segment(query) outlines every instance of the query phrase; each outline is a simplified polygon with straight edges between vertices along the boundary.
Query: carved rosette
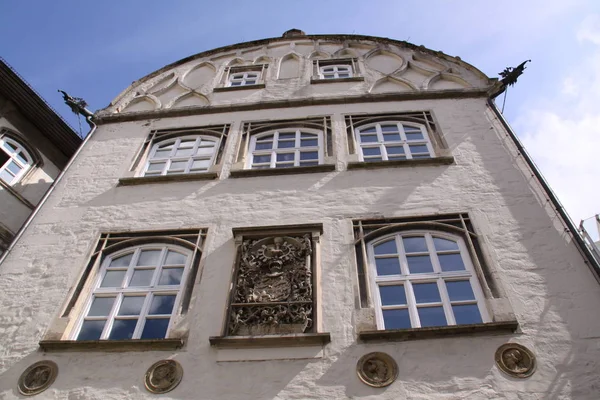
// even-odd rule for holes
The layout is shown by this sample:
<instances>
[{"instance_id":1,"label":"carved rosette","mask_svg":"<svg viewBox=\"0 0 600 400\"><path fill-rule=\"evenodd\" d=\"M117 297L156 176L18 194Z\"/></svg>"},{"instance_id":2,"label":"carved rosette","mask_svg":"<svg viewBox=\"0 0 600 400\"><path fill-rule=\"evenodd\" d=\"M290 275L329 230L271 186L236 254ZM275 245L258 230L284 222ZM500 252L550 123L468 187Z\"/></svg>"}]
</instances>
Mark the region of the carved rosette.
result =
<instances>
[{"instance_id":1,"label":"carved rosette","mask_svg":"<svg viewBox=\"0 0 600 400\"><path fill-rule=\"evenodd\" d=\"M313 301L312 273L310 259L312 252L310 234L302 237L270 237L257 240L246 240L241 243L241 256L231 304L228 335L250 335L276 333L293 333L304 332L312 327Z\"/></svg>"},{"instance_id":2,"label":"carved rosette","mask_svg":"<svg viewBox=\"0 0 600 400\"><path fill-rule=\"evenodd\" d=\"M58 365L52 361L44 360L45 361L40 361L33 364L24 371L21 375L18 382L18 389L21 394L27 396L32 396L40 393L47 389L56 379L58 372Z\"/></svg>"},{"instance_id":3,"label":"carved rosette","mask_svg":"<svg viewBox=\"0 0 600 400\"><path fill-rule=\"evenodd\" d=\"M177 361L173 360L161 360L152 365L146 372L144 381L146 389L152 393L160 394L162 393L166 393L173 390L181 382L183 374L183 369Z\"/></svg>"},{"instance_id":4,"label":"carved rosette","mask_svg":"<svg viewBox=\"0 0 600 400\"><path fill-rule=\"evenodd\" d=\"M394 359L386 353L378 352L373 352L365 355L360 358L357 364L357 375L362 382L370 386L378 388L388 386L396 380L398 373L398 366Z\"/></svg>"},{"instance_id":5,"label":"carved rosette","mask_svg":"<svg viewBox=\"0 0 600 400\"><path fill-rule=\"evenodd\" d=\"M536 366L536 356L526 347L516 343L506 343L498 348L495 354L495 361L500 370L510 376L520 378L526 378L530 376L535 372Z\"/></svg>"}]
</instances>

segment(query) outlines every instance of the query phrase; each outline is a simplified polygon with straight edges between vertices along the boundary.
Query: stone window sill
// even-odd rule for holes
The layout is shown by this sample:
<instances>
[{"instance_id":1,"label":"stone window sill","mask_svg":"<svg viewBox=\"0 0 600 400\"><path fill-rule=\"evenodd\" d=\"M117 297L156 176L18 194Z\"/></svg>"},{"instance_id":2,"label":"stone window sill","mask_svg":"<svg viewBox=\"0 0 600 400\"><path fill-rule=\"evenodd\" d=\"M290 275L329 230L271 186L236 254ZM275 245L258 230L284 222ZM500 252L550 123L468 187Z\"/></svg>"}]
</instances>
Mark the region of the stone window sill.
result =
<instances>
[{"instance_id":1,"label":"stone window sill","mask_svg":"<svg viewBox=\"0 0 600 400\"><path fill-rule=\"evenodd\" d=\"M171 175L152 176L136 177L130 177L120 178L119 181L118 186L128 186L158 183L179 182L186 181L209 180L217 179L218 175L216 172L207 172L205 173L179 174Z\"/></svg>"},{"instance_id":2,"label":"stone window sill","mask_svg":"<svg viewBox=\"0 0 600 400\"><path fill-rule=\"evenodd\" d=\"M258 89L262 89L266 87L265 83L261 83L257 84L250 85L236 86L230 86L216 87L212 90L215 92L219 92L234 91L239 90Z\"/></svg>"},{"instance_id":3,"label":"stone window sill","mask_svg":"<svg viewBox=\"0 0 600 400\"><path fill-rule=\"evenodd\" d=\"M358 333L359 339L366 342L375 341L403 341L427 339L457 336L488 334L505 334L514 333L518 328L518 321L504 321L502 322L496 322L465 325L436 327L390 330L385 330L363 331Z\"/></svg>"},{"instance_id":4,"label":"stone window sill","mask_svg":"<svg viewBox=\"0 0 600 400\"><path fill-rule=\"evenodd\" d=\"M276 168L254 169L231 170L231 177L235 178L244 177L279 175L295 174L314 173L335 171L336 168L334 164L320 164L322 165L310 166L302 166L286 168Z\"/></svg>"},{"instance_id":5,"label":"stone window sill","mask_svg":"<svg viewBox=\"0 0 600 400\"><path fill-rule=\"evenodd\" d=\"M288 334L276 335L254 336L212 336L209 339L211 345L219 348L233 348L260 347L264 348L275 347L287 347L308 346L325 345L331 341L330 333L303 333L301 334Z\"/></svg>"},{"instance_id":6,"label":"stone window sill","mask_svg":"<svg viewBox=\"0 0 600 400\"><path fill-rule=\"evenodd\" d=\"M145 351L168 350L173 350L180 349L184 344L184 340L180 338L168 338L164 339L147 339L125 340L94 340L86 341L64 340L43 340L38 343L42 350L47 352L60 351L99 351L106 352L113 351L117 352L132 351Z\"/></svg>"},{"instance_id":7,"label":"stone window sill","mask_svg":"<svg viewBox=\"0 0 600 400\"><path fill-rule=\"evenodd\" d=\"M313 84L331 83L350 82L359 82L364 81L364 77L360 76L354 76L356 77L342 78L328 79L311 77L311 79L310 83Z\"/></svg>"},{"instance_id":8,"label":"stone window sill","mask_svg":"<svg viewBox=\"0 0 600 400\"><path fill-rule=\"evenodd\" d=\"M403 167L408 167L424 165L449 165L454 163L454 156L443 156L439 157L420 159L394 160L387 161L365 162L349 162L347 166L347 170L362 169L375 169L380 168Z\"/></svg>"}]
</instances>

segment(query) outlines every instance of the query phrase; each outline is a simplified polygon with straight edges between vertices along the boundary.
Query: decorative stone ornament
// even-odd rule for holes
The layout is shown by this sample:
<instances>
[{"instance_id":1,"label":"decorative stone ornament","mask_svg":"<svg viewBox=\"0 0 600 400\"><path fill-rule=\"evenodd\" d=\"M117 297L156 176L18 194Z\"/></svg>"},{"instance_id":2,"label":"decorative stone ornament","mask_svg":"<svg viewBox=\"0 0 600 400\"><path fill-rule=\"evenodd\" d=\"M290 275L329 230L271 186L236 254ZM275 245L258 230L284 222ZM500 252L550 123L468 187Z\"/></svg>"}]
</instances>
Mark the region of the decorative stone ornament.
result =
<instances>
[{"instance_id":1,"label":"decorative stone ornament","mask_svg":"<svg viewBox=\"0 0 600 400\"><path fill-rule=\"evenodd\" d=\"M28 367L21 375L18 382L18 389L21 394L27 396L32 396L40 393L47 389L56 379L58 372L58 365L52 361L44 360L35 363Z\"/></svg>"},{"instance_id":2,"label":"decorative stone ornament","mask_svg":"<svg viewBox=\"0 0 600 400\"><path fill-rule=\"evenodd\" d=\"M536 366L536 357L529 349L519 344L513 343L506 343L498 348L495 354L495 361L500 370L510 376L520 378L526 378L530 376L535 372Z\"/></svg>"},{"instance_id":3,"label":"decorative stone ornament","mask_svg":"<svg viewBox=\"0 0 600 400\"><path fill-rule=\"evenodd\" d=\"M312 276L310 257L312 253L310 235L299 237L269 237L258 240L247 240L242 243L241 256L230 311L229 335L257 335L289 333L304 333L312 327L313 309L313 299Z\"/></svg>"},{"instance_id":4,"label":"decorative stone ornament","mask_svg":"<svg viewBox=\"0 0 600 400\"><path fill-rule=\"evenodd\" d=\"M161 360L152 365L147 371L145 375L145 388L152 393L159 394L166 393L174 389L181 381L183 374L183 369L177 361L173 360Z\"/></svg>"},{"instance_id":5,"label":"decorative stone ornament","mask_svg":"<svg viewBox=\"0 0 600 400\"><path fill-rule=\"evenodd\" d=\"M365 355L360 358L357 364L357 375L362 382L370 386L378 388L388 386L396 380L398 373L398 366L394 359L386 353L378 352L373 352Z\"/></svg>"}]
</instances>

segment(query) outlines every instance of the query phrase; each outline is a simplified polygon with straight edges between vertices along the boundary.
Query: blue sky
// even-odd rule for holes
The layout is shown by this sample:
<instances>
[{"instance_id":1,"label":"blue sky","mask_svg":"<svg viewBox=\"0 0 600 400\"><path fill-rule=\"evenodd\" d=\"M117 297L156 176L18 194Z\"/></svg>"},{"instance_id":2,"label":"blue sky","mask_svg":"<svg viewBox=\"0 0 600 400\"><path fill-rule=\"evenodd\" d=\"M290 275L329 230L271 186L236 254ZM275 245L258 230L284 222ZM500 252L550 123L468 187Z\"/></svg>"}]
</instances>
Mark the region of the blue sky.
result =
<instances>
[{"instance_id":1,"label":"blue sky","mask_svg":"<svg viewBox=\"0 0 600 400\"><path fill-rule=\"evenodd\" d=\"M515 87L509 90L505 114L576 222L600 211L599 164L597 157L600 146L600 51L600 0L582 0L470 1L464 0L396 1L240 1L183 1L129 0L98 2L62 0L0 0L0 54L77 130L78 120L63 103L57 89L62 89L87 101L92 111L103 108L132 82L165 65L187 56L219 46L268 37L277 37L290 28L299 28L310 34L329 33L351 33L387 37L407 41L462 58L492 77L508 66L515 66L527 58L533 60Z\"/></svg>"}]
</instances>

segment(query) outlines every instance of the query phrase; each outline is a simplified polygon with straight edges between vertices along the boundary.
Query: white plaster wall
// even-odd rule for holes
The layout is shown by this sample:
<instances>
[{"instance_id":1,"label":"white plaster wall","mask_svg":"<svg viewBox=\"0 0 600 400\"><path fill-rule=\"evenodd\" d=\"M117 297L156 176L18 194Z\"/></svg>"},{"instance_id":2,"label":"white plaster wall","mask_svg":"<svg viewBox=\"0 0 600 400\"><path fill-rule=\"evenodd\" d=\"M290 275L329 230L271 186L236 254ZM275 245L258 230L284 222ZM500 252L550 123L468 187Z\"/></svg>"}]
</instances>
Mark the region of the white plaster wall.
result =
<instances>
[{"instance_id":1,"label":"white plaster wall","mask_svg":"<svg viewBox=\"0 0 600 400\"><path fill-rule=\"evenodd\" d=\"M152 363L164 358L176 358L184 368L183 382L163 399L399 399L597 399L599 390L600 322L598 315L600 288L541 193L482 99L463 99L357 104L265 110L142 121L101 126L0 270L0 398L20 398L15 389L20 372L37 360L49 358L58 364L60 373L51 388L36 398L59 399L130 399L155 398L143 388L143 374ZM379 344L359 344L356 338L354 289L355 265L351 218L407 216L468 211L520 323L521 332L514 335L463 337ZM134 353L40 353L38 343L67 300L67 294L84 268L101 231L162 229L207 226L206 263L200 280L196 285L188 317L189 337L186 347L175 352L153 351ZM285 360L285 349L262 351L271 361L225 362L232 354L209 347L208 336L219 335L235 252L231 227L307 223L323 223L321 278L323 331L331 332L332 342L306 359ZM228 179L242 121L302 117L313 115L332 115L338 172ZM407 111L432 110L456 160L454 165L346 171L346 134L342 114ZM233 124L224 155L224 168L220 180L116 187L119 178L125 176L138 149L151 129L220 124ZM538 370L531 378L521 381L505 377L493 364L496 347L511 340L528 346L538 357ZM385 351L399 363L399 379L386 389L374 389L361 384L355 374L356 360L370 351ZM257 351L240 350L239 357L254 357Z\"/></svg>"}]
</instances>

